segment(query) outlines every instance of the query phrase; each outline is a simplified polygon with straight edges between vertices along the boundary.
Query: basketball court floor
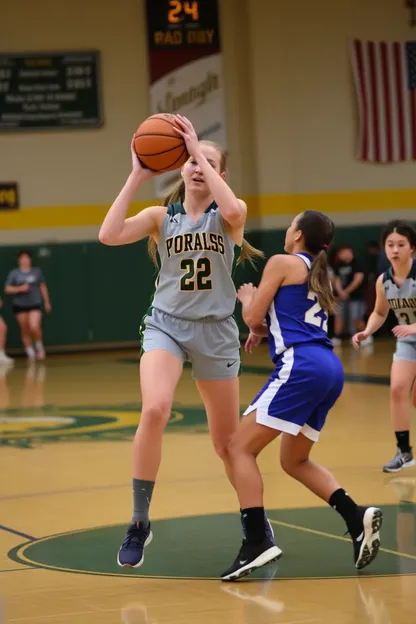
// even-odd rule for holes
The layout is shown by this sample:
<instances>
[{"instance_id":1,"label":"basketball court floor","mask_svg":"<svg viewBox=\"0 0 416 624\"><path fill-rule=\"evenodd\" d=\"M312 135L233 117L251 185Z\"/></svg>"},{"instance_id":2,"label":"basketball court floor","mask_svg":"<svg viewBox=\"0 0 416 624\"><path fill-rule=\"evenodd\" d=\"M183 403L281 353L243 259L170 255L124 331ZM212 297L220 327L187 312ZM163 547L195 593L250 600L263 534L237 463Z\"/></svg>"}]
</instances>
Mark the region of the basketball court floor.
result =
<instances>
[{"instance_id":1,"label":"basketball court floor","mask_svg":"<svg viewBox=\"0 0 416 624\"><path fill-rule=\"evenodd\" d=\"M45 364L28 365L20 359L13 369L0 371L0 623L85 624L313 624L407 624L415 620L416 568L416 467L392 476L382 474L381 465L394 454L388 407L388 377L394 342L378 342L373 349L356 353L347 344L340 350L348 379L343 393L312 456L332 470L345 488L359 503L383 506L385 518L381 552L374 564L359 574L354 569L351 546L340 518L335 512L283 473L278 462L279 441L265 451L260 462L264 476L266 505L283 556L279 562L238 583L221 583L217 577L232 561L241 543L237 500L210 445L203 410L188 368L184 372L165 437L163 462L152 505L154 540L147 550L144 566L136 571L118 568L115 557L131 512L131 441L140 413L137 354L133 351L50 357ZM240 396L243 410L271 372L265 345L254 354L245 357Z\"/></svg>"}]
</instances>

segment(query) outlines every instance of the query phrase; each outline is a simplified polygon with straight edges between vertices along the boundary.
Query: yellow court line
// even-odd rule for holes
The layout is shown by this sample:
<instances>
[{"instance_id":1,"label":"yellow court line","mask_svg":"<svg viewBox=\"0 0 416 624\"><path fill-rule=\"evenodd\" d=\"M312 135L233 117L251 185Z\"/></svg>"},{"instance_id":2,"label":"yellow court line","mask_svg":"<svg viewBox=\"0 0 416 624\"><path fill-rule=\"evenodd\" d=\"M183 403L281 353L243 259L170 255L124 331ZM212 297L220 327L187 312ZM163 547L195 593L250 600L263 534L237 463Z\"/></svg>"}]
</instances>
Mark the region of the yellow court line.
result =
<instances>
[{"instance_id":1,"label":"yellow court line","mask_svg":"<svg viewBox=\"0 0 416 624\"><path fill-rule=\"evenodd\" d=\"M272 524L279 525L288 528L314 534L320 536L351 543L351 539L325 532L293 524L283 522L275 520L269 519ZM397 556L406 558L416 560L416 555L412 555L388 549L382 548L381 546L380 551Z\"/></svg>"}]
</instances>

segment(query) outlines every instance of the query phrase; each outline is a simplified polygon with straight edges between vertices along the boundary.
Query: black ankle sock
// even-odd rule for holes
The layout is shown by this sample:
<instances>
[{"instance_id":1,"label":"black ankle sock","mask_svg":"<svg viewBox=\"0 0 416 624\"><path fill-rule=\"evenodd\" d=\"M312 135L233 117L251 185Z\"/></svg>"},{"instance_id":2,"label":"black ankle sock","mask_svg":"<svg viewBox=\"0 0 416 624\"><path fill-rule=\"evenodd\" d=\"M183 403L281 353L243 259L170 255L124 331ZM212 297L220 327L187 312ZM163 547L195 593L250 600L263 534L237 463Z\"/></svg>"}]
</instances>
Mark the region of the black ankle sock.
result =
<instances>
[{"instance_id":1,"label":"black ankle sock","mask_svg":"<svg viewBox=\"0 0 416 624\"><path fill-rule=\"evenodd\" d=\"M405 431L396 431L395 433L398 447L402 453L411 451L410 450L410 439L409 430Z\"/></svg>"},{"instance_id":2,"label":"black ankle sock","mask_svg":"<svg viewBox=\"0 0 416 624\"><path fill-rule=\"evenodd\" d=\"M356 504L343 489L340 488L333 493L328 501L330 506L334 508L343 518L352 537L358 537L362 529L359 522L359 509Z\"/></svg>"},{"instance_id":3,"label":"black ankle sock","mask_svg":"<svg viewBox=\"0 0 416 624\"><path fill-rule=\"evenodd\" d=\"M254 508L241 509L242 518L246 529L247 541L253 543L262 543L266 537L265 528L264 511L264 507L254 507Z\"/></svg>"}]
</instances>

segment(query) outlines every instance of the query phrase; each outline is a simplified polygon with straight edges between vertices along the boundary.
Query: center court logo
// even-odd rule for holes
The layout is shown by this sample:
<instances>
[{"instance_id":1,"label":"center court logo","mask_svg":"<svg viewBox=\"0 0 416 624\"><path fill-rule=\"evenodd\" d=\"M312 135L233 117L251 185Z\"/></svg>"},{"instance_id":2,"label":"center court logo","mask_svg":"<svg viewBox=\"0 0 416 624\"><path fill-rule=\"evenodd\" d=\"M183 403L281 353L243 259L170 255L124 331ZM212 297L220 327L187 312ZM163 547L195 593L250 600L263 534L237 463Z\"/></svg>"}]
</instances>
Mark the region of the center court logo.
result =
<instances>
[{"instance_id":1,"label":"center court logo","mask_svg":"<svg viewBox=\"0 0 416 624\"><path fill-rule=\"evenodd\" d=\"M36 409L7 410L0 413L0 446L8 446L20 448L32 448L46 443L92 441L116 441L131 440L136 430L140 417L140 405L124 405L113 407L77 407L65 408L47 407ZM168 425L168 430L179 427L191 432L206 431L206 419L204 410L198 407L181 408L172 410Z\"/></svg>"}]
</instances>

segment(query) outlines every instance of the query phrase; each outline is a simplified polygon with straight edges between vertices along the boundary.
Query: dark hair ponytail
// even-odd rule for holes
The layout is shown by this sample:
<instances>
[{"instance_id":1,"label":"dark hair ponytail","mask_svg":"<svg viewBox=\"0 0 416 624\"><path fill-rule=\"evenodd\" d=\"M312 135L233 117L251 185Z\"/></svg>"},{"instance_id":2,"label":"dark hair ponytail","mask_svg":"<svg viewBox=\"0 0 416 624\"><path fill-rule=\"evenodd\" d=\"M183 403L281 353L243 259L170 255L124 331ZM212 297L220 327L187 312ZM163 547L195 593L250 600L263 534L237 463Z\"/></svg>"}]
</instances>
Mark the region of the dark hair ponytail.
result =
<instances>
[{"instance_id":1,"label":"dark hair ponytail","mask_svg":"<svg viewBox=\"0 0 416 624\"><path fill-rule=\"evenodd\" d=\"M335 314L337 310L337 305L329 275L326 251L322 250L313 261L308 281L310 290L317 295L319 303L323 310L324 310L331 314Z\"/></svg>"},{"instance_id":2,"label":"dark hair ponytail","mask_svg":"<svg viewBox=\"0 0 416 624\"><path fill-rule=\"evenodd\" d=\"M335 314L337 309L337 305L329 275L329 269L327 259L327 251L333 239L335 227L331 219L326 215L318 211L310 210L306 210L299 218L297 225L297 229L301 231L303 235L305 248L314 258L309 275L308 284L311 291L317 295L320 306L326 311L331 314Z\"/></svg>"}]
</instances>

